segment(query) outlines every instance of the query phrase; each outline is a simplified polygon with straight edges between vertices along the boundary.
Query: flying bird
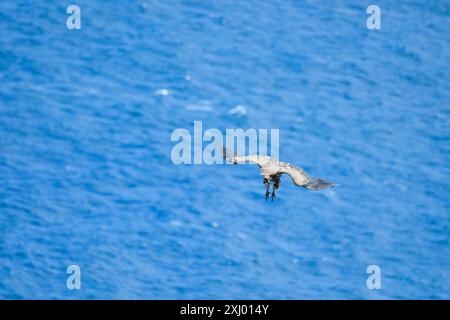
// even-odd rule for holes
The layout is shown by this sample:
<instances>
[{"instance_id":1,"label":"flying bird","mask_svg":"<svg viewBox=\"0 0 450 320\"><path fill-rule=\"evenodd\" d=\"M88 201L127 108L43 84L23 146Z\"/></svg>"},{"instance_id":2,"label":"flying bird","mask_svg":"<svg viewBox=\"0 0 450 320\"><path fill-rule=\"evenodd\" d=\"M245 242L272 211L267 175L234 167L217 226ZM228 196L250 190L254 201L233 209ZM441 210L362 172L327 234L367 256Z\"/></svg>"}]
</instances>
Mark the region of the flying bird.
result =
<instances>
[{"instance_id":1,"label":"flying bird","mask_svg":"<svg viewBox=\"0 0 450 320\"><path fill-rule=\"evenodd\" d=\"M257 155L241 156L236 155L225 148L223 148L223 154L224 160L234 164L251 163L257 164L260 169L260 174L263 178L263 182L266 188L265 199L267 201L270 194L272 202L276 196L275 191L280 187L281 177L282 174L286 174L290 176L294 184L311 190L319 190L331 188L336 186L336 184L327 181L323 179L310 177L303 169L286 162L279 161L273 157ZM273 185L272 192L269 193L270 185Z\"/></svg>"}]
</instances>

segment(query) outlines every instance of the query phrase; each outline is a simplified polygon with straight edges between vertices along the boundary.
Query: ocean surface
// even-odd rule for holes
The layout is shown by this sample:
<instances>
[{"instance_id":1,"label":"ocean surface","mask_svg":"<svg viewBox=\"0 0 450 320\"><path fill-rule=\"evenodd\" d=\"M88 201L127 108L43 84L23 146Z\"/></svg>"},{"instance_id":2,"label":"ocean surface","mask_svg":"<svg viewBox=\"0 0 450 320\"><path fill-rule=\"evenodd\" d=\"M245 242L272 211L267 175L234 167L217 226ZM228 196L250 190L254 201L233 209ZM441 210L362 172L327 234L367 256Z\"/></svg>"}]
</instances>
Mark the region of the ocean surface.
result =
<instances>
[{"instance_id":1,"label":"ocean surface","mask_svg":"<svg viewBox=\"0 0 450 320\"><path fill-rule=\"evenodd\" d=\"M450 1L296 1L292 0L190 1L141 0L137 1L75 1L81 10L81 29L69 30L66 25L68 1L0 1L0 299L450 299ZM337 188L316 192L294 186L285 176L274 202L264 202L264 186L255 165L175 165L171 159L171 132L180 127L192 132L195 120L202 121L203 128L280 129L280 159L303 167L311 174L340 184ZM381 7L381 30L368 30L366 9L371 3ZM81 270L81 289L69 290L66 285L68 265L78 265ZM368 265L380 266L382 288L369 290L366 284Z\"/></svg>"}]
</instances>

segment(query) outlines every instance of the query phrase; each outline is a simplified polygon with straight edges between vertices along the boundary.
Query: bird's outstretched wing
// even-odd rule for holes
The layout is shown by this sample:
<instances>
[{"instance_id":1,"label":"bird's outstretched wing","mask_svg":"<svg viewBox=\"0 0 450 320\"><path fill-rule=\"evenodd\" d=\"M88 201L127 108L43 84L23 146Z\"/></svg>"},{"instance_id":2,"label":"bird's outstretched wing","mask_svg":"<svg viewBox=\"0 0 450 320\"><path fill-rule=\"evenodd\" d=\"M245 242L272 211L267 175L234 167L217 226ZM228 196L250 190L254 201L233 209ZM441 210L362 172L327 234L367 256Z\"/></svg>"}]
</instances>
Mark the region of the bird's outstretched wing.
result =
<instances>
[{"instance_id":1,"label":"bird's outstretched wing","mask_svg":"<svg viewBox=\"0 0 450 320\"><path fill-rule=\"evenodd\" d=\"M254 163L258 165L260 168L263 164L263 158L257 155L243 156L238 156L229 150L225 148L223 148L223 156L224 160L228 161L234 164L247 163Z\"/></svg>"},{"instance_id":2,"label":"bird's outstretched wing","mask_svg":"<svg viewBox=\"0 0 450 320\"><path fill-rule=\"evenodd\" d=\"M280 162L280 167L279 172L283 174L288 174L291 178L294 184L308 189L315 190L320 190L330 188L336 186L336 184L332 183L320 178L313 178L308 175L303 169L290 164L285 162Z\"/></svg>"},{"instance_id":3,"label":"bird's outstretched wing","mask_svg":"<svg viewBox=\"0 0 450 320\"><path fill-rule=\"evenodd\" d=\"M310 176L301 168L290 164L291 163L281 162L280 163L279 173L286 174L288 174L291 178L294 184L298 186L303 186L311 180Z\"/></svg>"}]
</instances>

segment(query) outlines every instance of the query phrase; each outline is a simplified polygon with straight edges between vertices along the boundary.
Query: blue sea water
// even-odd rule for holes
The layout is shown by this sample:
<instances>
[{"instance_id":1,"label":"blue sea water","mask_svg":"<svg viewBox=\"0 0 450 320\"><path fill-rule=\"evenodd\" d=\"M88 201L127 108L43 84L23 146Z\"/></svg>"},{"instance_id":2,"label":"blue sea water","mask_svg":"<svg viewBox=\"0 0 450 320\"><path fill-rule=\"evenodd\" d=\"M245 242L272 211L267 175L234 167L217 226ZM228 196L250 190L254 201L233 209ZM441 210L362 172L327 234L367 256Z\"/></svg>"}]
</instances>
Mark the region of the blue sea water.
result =
<instances>
[{"instance_id":1,"label":"blue sea water","mask_svg":"<svg viewBox=\"0 0 450 320\"><path fill-rule=\"evenodd\" d=\"M366 28L367 8L373 1L296 1L292 0L190 1L141 0L137 1L75 1L81 10L81 30L66 29L68 1L1 1L0 10L0 295L2 299L238 299L450 299L450 160L450 28L450 1L375 1L381 9L381 31ZM296 187L285 176L275 202L264 202L264 188L256 166L176 165L171 162L171 133L178 128L193 130L194 120L203 121L203 128L280 128L280 158L304 167L310 174L339 183L339 187L324 191L311 191ZM73 264L81 267L81 290L68 290L66 267ZM369 290L366 285L368 265L378 265L381 270L381 290ZM248 112L240 116L228 112L239 104Z\"/></svg>"}]
</instances>

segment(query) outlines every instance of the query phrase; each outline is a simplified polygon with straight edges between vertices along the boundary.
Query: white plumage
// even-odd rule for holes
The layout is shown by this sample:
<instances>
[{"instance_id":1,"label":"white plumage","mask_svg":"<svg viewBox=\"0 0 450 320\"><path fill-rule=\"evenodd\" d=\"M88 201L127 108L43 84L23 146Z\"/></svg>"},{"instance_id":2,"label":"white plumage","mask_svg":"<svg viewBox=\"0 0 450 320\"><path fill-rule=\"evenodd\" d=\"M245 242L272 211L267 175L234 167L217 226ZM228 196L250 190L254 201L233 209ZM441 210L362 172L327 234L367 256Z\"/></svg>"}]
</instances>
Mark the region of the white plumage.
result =
<instances>
[{"instance_id":1,"label":"white plumage","mask_svg":"<svg viewBox=\"0 0 450 320\"><path fill-rule=\"evenodd\" d=\"M320 178L312 178L301 168L286 162L278 161L277 159L267 156L254 155L244 156L237 156L225 148L223 148L223 153L224 159L234 164L249 163L257 164L260 168L260 174L263 178L263 182L266 187L266 196L266 202L270 194L269 189L271 183L273 186L271 196L272 202L275 197L275 190L279 188L281 175L286 174L290 176L294 184L311 190L320 190L330 188L336 186L336 185Z\"/></svg>"}]
</instances>

